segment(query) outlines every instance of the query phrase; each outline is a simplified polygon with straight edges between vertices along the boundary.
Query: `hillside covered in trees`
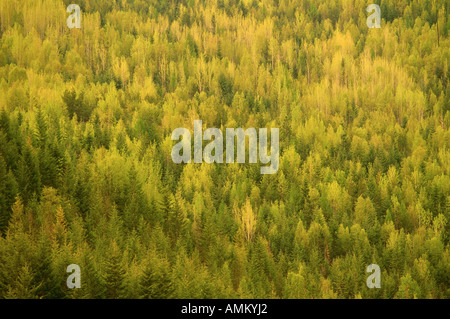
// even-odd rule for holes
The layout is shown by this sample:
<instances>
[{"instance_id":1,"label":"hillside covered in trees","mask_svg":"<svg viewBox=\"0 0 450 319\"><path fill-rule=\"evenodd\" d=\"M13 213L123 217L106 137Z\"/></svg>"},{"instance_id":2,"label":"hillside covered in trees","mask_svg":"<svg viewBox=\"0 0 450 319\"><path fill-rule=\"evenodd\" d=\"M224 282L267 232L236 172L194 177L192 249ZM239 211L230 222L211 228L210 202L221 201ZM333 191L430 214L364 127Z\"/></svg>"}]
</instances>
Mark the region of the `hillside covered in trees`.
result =
<instances>
[{"instance_id":1,"label":"hillside covered in trees","mask_svg":"<svg viewBox=\"0 0 450 319\"><path fill-rule=\"evenodd\" d=\"M212 0L150 1L64 0L0 0L0 298L450 298L449 208L450 202L449 2L445 0L379 0L382 28L369 29L366 24L368 2L359 0ZM171 132L178 127L193 128L193 120L203 120L203 128L279 128L280 164L277 174L261 175L259 164L175 164L171 158ZM81 289L67 289L67 265L76 264L81 267ZM368 289L366 266L377 263L381 270L381 289ZM81 28L68 28L66 6L75 2L81 7Z\"/></svg>"}]
</instances>

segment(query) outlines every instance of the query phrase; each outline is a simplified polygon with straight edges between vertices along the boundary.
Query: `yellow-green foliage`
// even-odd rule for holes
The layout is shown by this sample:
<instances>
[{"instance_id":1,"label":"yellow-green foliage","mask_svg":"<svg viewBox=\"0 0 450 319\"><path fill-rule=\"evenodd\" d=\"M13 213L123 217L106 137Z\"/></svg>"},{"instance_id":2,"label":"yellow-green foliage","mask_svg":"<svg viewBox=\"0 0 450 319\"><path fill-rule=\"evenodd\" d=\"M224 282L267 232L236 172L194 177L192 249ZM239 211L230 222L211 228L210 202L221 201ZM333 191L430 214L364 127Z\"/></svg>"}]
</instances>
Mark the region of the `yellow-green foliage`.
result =
<instances>
[{"instance_id":1,"label":"yellow-green foliage","mask_svg":"<svg viewBox=\"0 0 450 319\"><path fill-rule=\"evenodd\" d=\"M449 21L447 0L407 1L381 0L381 28L369 29L366 24L366 1L328 0L228 0L136 1L81 0L81 29L66 27L68 0L1 0L0 7L0 298L436 298L450 298L449 212L450 208ZM171 159L171 131L178 127L192 128L194 119L202 119L204 127L280 128L280 169L275 175L261 175L256 164L174 164ZM66 266L78 263L82 276L81 290L66 288ZM366 266L377 263L381 269L381 289L368 289Z\"/></svg>"}]
</instances>

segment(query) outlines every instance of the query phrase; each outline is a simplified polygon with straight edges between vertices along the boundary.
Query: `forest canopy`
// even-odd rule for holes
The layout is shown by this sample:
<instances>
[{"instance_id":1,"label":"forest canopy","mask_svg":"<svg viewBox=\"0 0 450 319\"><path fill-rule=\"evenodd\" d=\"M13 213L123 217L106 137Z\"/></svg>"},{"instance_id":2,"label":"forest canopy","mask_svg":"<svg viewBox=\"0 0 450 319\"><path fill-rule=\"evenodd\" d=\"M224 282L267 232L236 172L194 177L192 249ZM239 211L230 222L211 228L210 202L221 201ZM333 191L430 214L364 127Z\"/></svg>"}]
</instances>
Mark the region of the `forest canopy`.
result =
<instances>
[{"instance_id":1,"label":"forest canopy","mask_svg":"<svg viewBox=\"0 0 450 319\"><path fill-rule=\"evenodd\" d=\"M0 0L0 298L450 298L449 212L450 200L449 2L444 0L380 0L381 28L367 28L367 1L331 0L199 0L161 1L75 0L81 9L81 28L68 28L66 7L74 0ZM256 164L175 164L171 158L171 132L178 127L192 128L194 120L201 120L204 128L279 128L279 168L275 175L262 175ZM76 263L81 269L81 289L68 289L66 267ZM381 269L381 289L368 289L366 267L376 263Z\"/></svg>"}]
</instances>

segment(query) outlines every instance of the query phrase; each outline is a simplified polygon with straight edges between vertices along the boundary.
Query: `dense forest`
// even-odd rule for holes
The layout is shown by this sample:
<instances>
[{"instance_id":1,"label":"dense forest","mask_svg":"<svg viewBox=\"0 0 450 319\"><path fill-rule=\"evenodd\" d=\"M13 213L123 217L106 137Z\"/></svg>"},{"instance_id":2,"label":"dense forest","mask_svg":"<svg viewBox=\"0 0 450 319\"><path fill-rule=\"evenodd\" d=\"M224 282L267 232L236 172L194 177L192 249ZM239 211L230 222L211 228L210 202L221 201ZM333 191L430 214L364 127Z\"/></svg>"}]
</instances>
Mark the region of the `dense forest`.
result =
<instances>
[{"instance_id":1,"label":"dense forest","mask_svg":"<svg viewBox=\"0 0 450 319\"><path fill-rule=\"evenodd\" d=\"M450 298L449 210L450 200L449 2L445 0L378 0L381 11L381 28L368 29L366 8L371 2L359 0L182 0L178 1L136 0L0 0L0 298ZM171 133L177 126L192 129L194 120L202 120L203 128L279 128L280 164L276 174L260 175L260 164L175 164L171 158ZM75 2L81 7L81 28L68 28L66 6ZM76 263L81 269L81 289L68 289L66 267ZM375 263L381 268L381 288L368 289L366 267Z\"/></svg>"}]
</instances>

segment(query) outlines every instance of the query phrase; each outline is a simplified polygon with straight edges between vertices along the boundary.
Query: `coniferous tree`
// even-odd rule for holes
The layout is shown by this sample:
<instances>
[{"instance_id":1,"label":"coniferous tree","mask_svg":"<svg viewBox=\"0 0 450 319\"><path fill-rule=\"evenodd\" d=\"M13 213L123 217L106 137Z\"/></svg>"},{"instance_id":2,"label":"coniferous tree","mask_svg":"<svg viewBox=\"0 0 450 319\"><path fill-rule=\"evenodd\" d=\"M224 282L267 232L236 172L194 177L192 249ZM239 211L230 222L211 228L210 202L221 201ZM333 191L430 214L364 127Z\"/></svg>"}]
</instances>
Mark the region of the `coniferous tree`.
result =
<instances>
[{"instance_id":1,"label":"coniferous tree","mask_svg":"<svg viewBox=\"0 0 450 319\"><path fill-rule=\"evenodd\" d=\"M122 260L120 253L119 248L115 242L112 245L110 253L112 253L108 257L104 266L104 274L105 294L105 298L110 299L116 299L121 297L124 289L124 279L126 272L123 265Z\"/></svg>"}]
</instances>

